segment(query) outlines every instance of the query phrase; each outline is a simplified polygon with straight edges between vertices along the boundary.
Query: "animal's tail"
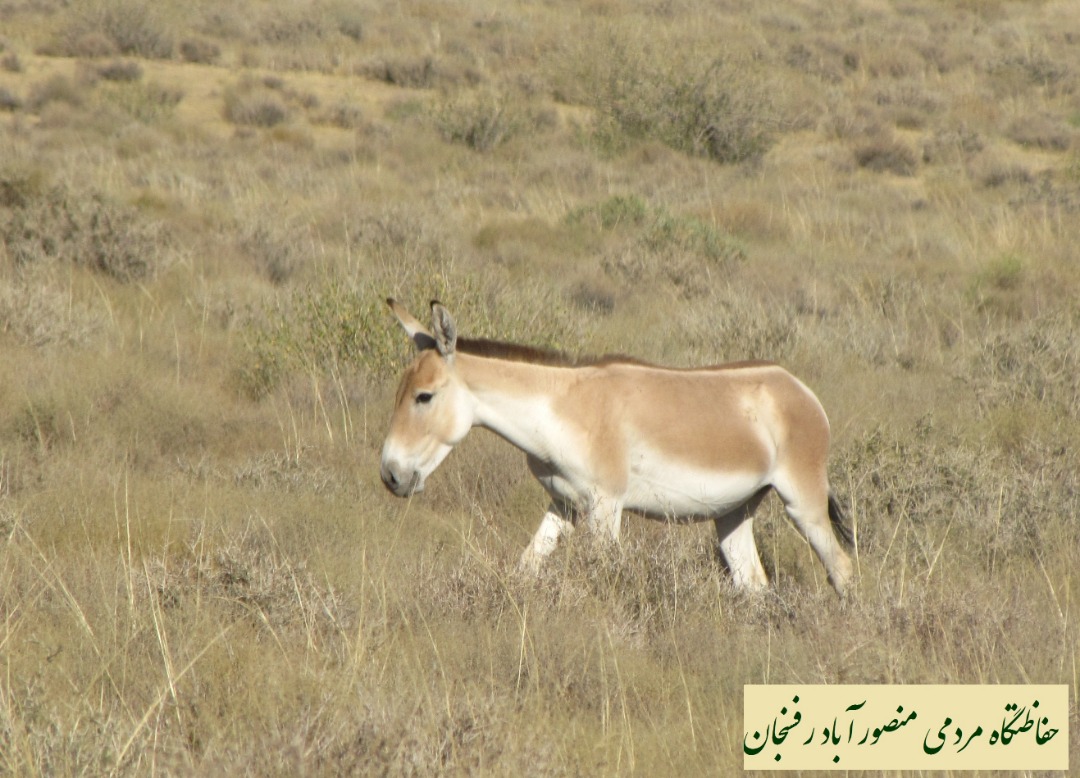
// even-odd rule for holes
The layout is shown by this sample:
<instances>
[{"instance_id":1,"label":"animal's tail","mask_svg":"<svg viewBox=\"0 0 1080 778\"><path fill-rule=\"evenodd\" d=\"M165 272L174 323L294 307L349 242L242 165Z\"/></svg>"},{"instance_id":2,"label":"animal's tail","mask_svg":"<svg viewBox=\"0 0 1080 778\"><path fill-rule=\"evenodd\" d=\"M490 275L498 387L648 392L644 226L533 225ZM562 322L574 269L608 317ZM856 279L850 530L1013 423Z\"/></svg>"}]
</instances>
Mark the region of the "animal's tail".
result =
<instances>
[{"instance_id":1,"label":"animal's tail","mask_svg":"<svg viewBox=\"0 0 1080 778\"><path fill-rule=\"evenodd\" d=\"M828 498L828 512L831 523L835 531L842 541L848 546L854 548L855 544L855 537L852 529L848 524L843 509L835 495L830 490Z\"/></svg>"}]
</instances>

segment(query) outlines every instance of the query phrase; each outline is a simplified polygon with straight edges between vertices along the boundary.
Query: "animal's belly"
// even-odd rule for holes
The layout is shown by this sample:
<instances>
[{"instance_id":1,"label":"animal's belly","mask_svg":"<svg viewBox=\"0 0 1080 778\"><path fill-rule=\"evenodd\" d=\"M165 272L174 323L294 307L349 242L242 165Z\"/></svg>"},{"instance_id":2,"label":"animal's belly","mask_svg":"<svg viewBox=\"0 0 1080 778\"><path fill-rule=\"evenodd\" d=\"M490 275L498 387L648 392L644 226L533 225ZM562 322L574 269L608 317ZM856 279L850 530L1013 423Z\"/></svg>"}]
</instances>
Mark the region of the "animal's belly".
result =
<instances>
[{"instance_id":1,"label":"animal's belly","mask_svg":"<svg viewBox=\"0 0 1080 778\"><path fill-rule=\"evenodd\" d=\"M643 463L630 474L624 505L627 509L650 516L665 518L709 518L723 515L741 506L765 484L765 475L759 472L724 472L706 471L676 464Z\"/></svg>"}]
</instances>

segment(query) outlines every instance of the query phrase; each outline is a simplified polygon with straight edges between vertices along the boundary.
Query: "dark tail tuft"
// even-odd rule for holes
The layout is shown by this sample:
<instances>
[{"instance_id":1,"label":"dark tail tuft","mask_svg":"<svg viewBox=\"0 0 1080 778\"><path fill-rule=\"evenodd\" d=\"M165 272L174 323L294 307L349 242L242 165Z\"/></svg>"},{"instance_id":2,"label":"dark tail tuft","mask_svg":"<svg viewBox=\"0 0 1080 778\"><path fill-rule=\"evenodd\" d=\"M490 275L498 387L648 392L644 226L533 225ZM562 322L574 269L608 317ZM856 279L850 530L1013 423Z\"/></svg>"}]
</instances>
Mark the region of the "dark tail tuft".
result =
<instances>
[{"instance_id":1,"label":"dark tail tuft","mask_svg":"<svg viewBox=\"0 0 1080 778\"><path fill-rule=\"evenodd\" d=\"M854 548L855 544L855 538L852 529L848 524L843 509L835 495L830 491L828 498L828 511L830 520L835 531L842 541L849 547Z\"/></svg>"}]
</instances>

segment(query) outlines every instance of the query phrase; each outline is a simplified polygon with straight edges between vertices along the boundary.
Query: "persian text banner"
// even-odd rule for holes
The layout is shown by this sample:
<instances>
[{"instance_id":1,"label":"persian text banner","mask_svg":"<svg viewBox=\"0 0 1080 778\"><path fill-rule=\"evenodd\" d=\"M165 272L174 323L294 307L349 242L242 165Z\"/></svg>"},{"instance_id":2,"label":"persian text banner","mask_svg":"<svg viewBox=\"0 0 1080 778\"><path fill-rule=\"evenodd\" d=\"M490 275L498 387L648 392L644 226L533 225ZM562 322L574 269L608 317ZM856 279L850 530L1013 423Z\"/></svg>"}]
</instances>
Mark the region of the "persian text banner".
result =
<instances>
[{"instance_id":1,"label":"persian text banner","mask_svg":"<svg viewBox=\"0 0 1080 778\"><path fill-rule=\"evenodd\" d=\"M1068 687L1064 685L748 685L744 687L744 768L761 770L834 769L1068 770Z\"/></svg>"}]
</instances>

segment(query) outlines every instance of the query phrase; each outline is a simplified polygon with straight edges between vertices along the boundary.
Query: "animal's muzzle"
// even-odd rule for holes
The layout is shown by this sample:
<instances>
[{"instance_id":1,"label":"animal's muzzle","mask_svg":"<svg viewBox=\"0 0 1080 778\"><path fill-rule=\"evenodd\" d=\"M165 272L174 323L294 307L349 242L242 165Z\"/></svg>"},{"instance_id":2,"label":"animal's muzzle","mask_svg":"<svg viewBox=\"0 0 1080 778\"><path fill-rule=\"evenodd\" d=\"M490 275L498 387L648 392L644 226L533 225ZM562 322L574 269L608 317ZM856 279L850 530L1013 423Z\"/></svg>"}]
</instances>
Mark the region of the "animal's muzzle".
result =
<instances>
[{"instance_id":1,"label":"animal's muzzle","mask_svg":"<svg viewBox=\"0 0 1080 778\"><path fill-rule=\"evenodd\" d=\"M381 477L384 484L394 495L401 497L406 497L421 489L417 488L420 481L420 475L418 471L413 471L407 475L399 472L392 464L384 462L381 468Z\"/></svg>"}]
</instances>

